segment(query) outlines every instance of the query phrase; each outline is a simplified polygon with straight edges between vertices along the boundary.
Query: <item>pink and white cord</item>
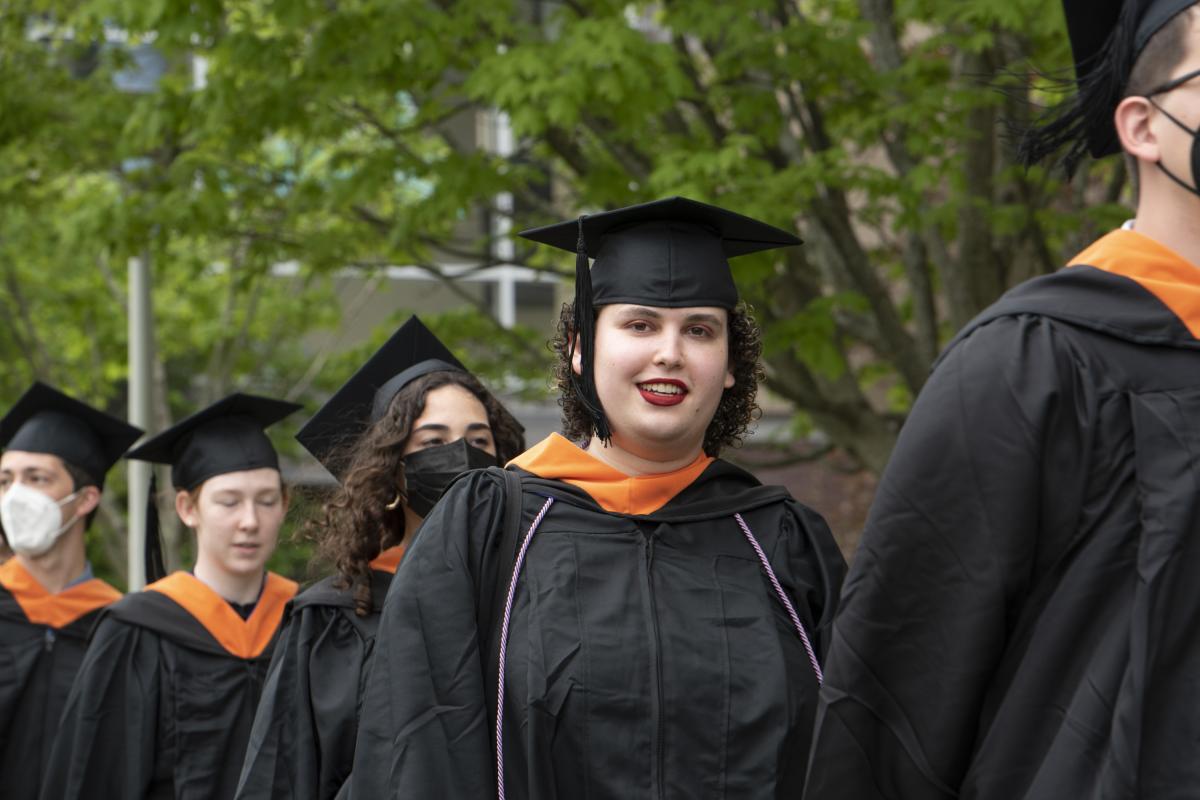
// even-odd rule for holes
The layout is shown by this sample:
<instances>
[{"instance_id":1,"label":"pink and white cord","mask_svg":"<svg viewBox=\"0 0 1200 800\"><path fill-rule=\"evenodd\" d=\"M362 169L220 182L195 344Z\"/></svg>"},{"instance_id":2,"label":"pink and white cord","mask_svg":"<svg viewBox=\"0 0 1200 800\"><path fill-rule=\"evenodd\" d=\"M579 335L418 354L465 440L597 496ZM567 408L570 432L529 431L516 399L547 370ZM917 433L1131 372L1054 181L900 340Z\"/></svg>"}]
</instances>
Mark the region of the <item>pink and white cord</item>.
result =
<instances>
[{"instance_id":1,"label":"pink and white cord","mask_svg":"<svg viewBox=\"0 0 1200 800\"><path fill-rule=\"evenodd\" d=\"M506 654L511 612L519 575L528 548L532 538L554 500L551 496L546 501L536 516L523 540L516 558L507 594L502 624L498 663L497 692L497 708L495 728L497 781L498 800L505 800L503 740L503 720Z\"/></svg>"},{"instance_id":2,"label":"pink and white cord","mask_svg":"<svg viewBox=\"0 0 1200 800\"><path fill-rule=\"evenodd\" d=\"M755 551L766 574L775 590L776 594L790 617L800 637L819 684L823 684L823 673L808 635L791 602L784 591L770 563L756 538L749 527L740 514L735 514L734 517L741 528L745 536Z\"/></svg>"},{"instance_id":3,"label":"pink and white cord","mask_svg":"<svg viewBox=\"0 0 1200 800\"><path fill-rule=\"evenodd\" d=\"M534 519L523 540L516 558L507 594L501 630L497 679L497 701L495 731L497 783L497 795L500 800L506 800L504 773L503 724L504 712L505 668L511 613L519 576L531 540L554 501L552 497L547 499ZM808 635L791 602L784 591L760 544L740 514L734 514L735 519L754 550L776 594L792 621L799 635L819 684L823 682L823 674Z\"/></svg>"}]
</instances>

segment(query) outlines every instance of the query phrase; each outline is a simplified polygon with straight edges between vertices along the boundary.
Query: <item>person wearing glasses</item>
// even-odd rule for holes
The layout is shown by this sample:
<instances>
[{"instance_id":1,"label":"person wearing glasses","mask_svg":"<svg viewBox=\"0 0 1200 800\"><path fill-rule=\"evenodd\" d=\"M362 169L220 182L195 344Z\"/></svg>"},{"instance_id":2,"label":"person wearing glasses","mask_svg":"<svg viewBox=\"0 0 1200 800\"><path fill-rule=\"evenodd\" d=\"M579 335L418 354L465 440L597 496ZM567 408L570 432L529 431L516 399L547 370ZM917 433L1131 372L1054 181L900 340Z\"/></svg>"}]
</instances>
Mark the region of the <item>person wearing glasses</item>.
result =
<instances>
[{"instance_id":1,"label":"person wearing glasses","mask_svg":"<svg viewBox=\"0 0 1200 800\"><path fill-rule=\"evenodd\" d=\"M1200 313L1200 9L1193 0L1068 0L1064 5L1077 74L1077 96L1028 135L1023 147L1029 160L1060 155L1069 169L1089 153L1098 158L1124 151L1137 178L1136 219L1088 246L1059 271L1015 288L961 331L942 356L911 413L881 482L835 620L805 798L1028 800L1200 797L1200 706L1195 703L1200 671Z\"/></svg>"}]
</instances>

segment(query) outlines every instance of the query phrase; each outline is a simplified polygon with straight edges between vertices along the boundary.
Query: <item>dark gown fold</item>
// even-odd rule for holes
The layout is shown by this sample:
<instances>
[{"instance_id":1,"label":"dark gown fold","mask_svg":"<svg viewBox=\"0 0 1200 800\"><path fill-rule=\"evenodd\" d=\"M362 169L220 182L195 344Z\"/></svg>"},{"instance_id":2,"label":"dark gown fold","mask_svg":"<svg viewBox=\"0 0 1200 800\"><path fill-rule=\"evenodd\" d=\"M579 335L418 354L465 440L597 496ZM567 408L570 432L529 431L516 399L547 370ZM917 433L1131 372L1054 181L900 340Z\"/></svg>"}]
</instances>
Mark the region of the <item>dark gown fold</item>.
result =
<instances>
[{"instance_id":1,"label":"dark gown fold","mask_svg":"<svg viewBox=\"0 0 1200 800\"><path fill-rule=\"evenodd\" d=\"M52 596L38 585L15 557L0 567L0 780L5 798L37 798L65 702L87 648L87 637L104 607L121 598L118 591L102 581L90 579Z\"/></svg>"},{"instance_id":2,"label":"dark gown fold","mask_svg":"<svg viewBox=\"0 0 1200 800\"><path fill-rule=\"evenodd\" d=\"M514 603L507 646L504 739L506 794L512 798L603 798L796 797L801 789L818 684L801 641L732 514L740 512L758 539L819 650L824 646L844 565L824 521L776 487L762 487L751 475L718 459L676 497L651 515L605 513L583 490L525 473L521 526L524 532L550 496L555 499L529 547ZM389 592L363 706L352 781L354 798L478 798L496 796L493 738L496 667L485 662L497 627L477 620L481 597L491 594L495 580L508 581L507 562L495 553L504 518L504 483L496 469L470 473L453 485L419 531Z\"/></svg>"},{"instance_id":3,"label":"dark gown fold","mask_svg":"<svg viewBox=\"0 0 1200 800\"><path fill-rule=\"evenodd\" d=\"M394 573L373 568L371 591L374 611L363 618L356 614L352 591L333 587L333 578L325 578L298 595L292 603L278 641L258 707L237 792L237 798L288 798L312 800L338 797L351 771L366 672L373 653L380 612Z\"/></svg>"},{"instance_id":4,"label":"dark gown fold","mask_svg":"<svg viewBox=\"0 0 1200 800\"><path fill-rule=\"evenodd\" d=\"M41 797L111 800L233 798L252 722L284 606L295 593L295 583L269 573L266 586L250 618L243 621L227 603L188 573L177 573L110 607L98 623L67 701Z\"/></svg>"},{"instance_id":5,"label":"dark gown fold","mask_svg":"<svg viewBox=\"0 0 1200 800\"><path fill-rule=\"evenodd\" d=\"M944 355L910 415L878 491L833 631L806 799L1102 800L1137 797L1167 800L1200 797L1200 710L1200 581L1200 342L1173 308L1131 278L1083 264L1018 287L963 332ZM1167 302L1200 310L1200 277L1180 266L1181 282ZM1172 273L1156 268L1159 281Z\"/></svg>"}]
</instances>

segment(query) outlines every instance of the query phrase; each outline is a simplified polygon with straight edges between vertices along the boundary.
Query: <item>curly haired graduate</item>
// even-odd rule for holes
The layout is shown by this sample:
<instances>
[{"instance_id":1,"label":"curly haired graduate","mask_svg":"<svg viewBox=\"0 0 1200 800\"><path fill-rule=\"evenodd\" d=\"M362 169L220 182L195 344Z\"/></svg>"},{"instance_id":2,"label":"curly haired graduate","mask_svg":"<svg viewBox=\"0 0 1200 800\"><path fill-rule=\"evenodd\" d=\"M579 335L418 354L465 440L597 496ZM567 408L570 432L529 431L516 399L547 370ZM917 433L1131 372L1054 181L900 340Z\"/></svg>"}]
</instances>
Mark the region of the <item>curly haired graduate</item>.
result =
<instances>
[{"instance_id":1,"label":"curly haired graduate","mask_svg":"<svg viewBox=\"0 0 1200 800\"><path fill-rule=\"evenodd\" d=\"M500 470L476 471L455 483L431 513L408 553L385 604L375 659L364 699L352 784L354 797L506 797L796 797L803 778L820 673L819 660L845 565L821 517L717 455L740 440L754 413L760 343L757 329L738 300L727 257L800 243L784 231L712 206L674 197L522 234L577 253L576 299L566 311L556 342L566 436L553 434Z\"/></svg>"},{"instance_id":2,"label":"curly haired graduate","mask_svg":"<svg viewBox=\"0 0 1200 800\"><path fill-rule=\"evenodd\" d=\"M504 463L524 449L523 429L515 419L415 316L411 318L372 356L297 434L297 439L339 478L339 489L309 526L325 558L337 572L303 591L292 604L258 708L238 792L238 798L324 799L338 796L351 770L363 681L373 652L382 604L405 549L421 521L453 478L468 469Z\"/></svg>"}]
</instances>

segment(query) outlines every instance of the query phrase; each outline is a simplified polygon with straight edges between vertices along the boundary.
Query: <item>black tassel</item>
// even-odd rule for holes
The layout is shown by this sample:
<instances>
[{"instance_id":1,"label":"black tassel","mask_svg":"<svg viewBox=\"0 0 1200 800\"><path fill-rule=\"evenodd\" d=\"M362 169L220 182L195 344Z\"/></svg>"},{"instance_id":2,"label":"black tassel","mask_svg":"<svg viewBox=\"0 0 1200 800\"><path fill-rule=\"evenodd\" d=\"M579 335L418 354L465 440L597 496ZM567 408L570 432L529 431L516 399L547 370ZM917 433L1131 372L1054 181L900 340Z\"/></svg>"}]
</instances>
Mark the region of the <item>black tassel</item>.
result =
<instances>
[{"instance_id":1,"label":"black tassel","mask_svg":"<svg viewBox=\"0 0 1200 800\"><path fill-rule=\"evenodd\" d=\"M611 440L611 433L595 388L594 371L595 310L593 305L589 263L583 226L585 215L578 219L578 227L573 324L575 336L571 356L577 347L581 354L581 375L571 374L571 379L577 393L591 418L595 434L605 445Z\"/></svg>"},{"instance_id":2,"label":"black tassel","mask_svg":"<svg viewBox=\"0 0 1200 800\"><path fill-rule=\"evenodd\" d=\"M1018 147L1019 159L1029 167L1061 152L1058 161L1068 178L1073 175L1078 165L1089 151L1097 158L1120 150L1119 140L1113 127L1113 113L1123 96L1136 59L1135 44L1138 25L1139 2L1127 2L1105 45L1094 59L1086 75L1080 81L1058 80L1056 88L1064 92L1073 90L1072 97L1043 114L1023 136Z\"/></svg>"},{"instance_id":3,"label":"black tassel","mask_svg":"<svg viewBox=\"0 0 1200 800\"><path fill-rule=\"evenodd\" d=\"M145 581L147 585L161 579L166 576L166 572L160 536L160 524L157 506L157 482L156 475L152 471L146 510L144 551L145 563Z\"/></svg>"}]
</instances>

